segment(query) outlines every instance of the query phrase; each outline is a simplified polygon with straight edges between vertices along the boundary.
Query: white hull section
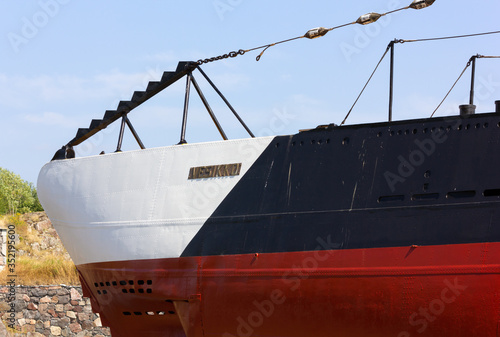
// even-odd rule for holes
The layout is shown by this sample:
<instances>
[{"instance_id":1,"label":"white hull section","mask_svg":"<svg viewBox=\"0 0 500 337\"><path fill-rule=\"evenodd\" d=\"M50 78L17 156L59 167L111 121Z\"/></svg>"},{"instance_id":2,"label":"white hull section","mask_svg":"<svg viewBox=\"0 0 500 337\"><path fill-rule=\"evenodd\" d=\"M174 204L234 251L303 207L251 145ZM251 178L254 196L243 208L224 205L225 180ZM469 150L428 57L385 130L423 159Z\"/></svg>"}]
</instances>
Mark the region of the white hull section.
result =
<instances>
[{"instance_id":1,"label":"white hull section","mask_svg":"<svg viewBox=\"0 0 500 337\"><path fill-rule=\"evenodd\" d=\"M37 186L39 199L76 265L88 263L178 257L213 212L269 144L274 137L180 145L72 159L52 161L44 166L39 174ZM233 164L241 163L240 175L199 179L187 179L191 168L204 166Z\"/></svg>"}]
</instances>

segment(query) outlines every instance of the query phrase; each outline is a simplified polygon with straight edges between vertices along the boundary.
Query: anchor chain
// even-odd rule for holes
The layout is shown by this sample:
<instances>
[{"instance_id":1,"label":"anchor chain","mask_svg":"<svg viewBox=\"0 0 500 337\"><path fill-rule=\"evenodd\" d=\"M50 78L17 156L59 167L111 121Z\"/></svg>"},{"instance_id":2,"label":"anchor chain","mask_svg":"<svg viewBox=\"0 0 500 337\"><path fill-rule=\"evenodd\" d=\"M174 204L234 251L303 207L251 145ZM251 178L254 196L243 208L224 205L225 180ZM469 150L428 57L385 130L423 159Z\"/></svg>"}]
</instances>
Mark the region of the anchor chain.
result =
<instances>
[{"instance_id":1,"label":"anchor chain","mask_svg":"<svg viewBox=\"0 0 500 337\"><path fill-rule=\"evenodd\" d=\"M223 59L232 58L236 57L239 55L243 55L247 52L246 51L241 49L237 51L232 51L226 54L221 55L214 57L209 58L201 59L198 60L197 63L199 65L216 61Z\"/></svg>"}]
</instances>

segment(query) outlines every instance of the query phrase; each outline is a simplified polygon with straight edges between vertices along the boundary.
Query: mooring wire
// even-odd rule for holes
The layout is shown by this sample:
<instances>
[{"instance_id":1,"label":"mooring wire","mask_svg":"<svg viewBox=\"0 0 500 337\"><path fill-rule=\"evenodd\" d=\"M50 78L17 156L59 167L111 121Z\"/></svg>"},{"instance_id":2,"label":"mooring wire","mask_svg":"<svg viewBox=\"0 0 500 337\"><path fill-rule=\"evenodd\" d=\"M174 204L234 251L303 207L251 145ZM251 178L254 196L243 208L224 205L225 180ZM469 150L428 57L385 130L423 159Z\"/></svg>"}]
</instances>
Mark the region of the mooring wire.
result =
<instances>
[{"instance_id":1,"label":"mooring wire","mask_svg":"<svg viewBox=\"0 0 500 337\"><path fill-rule=\"evenodd\" d=\"M303 38L315 39L325 35L330 31L357 23L364 25L375 22L382 17L387 15L411 8L416 9L421 9L429 6L433 4L436 0L415 0L408 6L404 7L381 14L372 12L361 16L355 21L329 28L319 27L311 29L303 35L256 47L248 49L240 49L237 51L232 51L226 54L204 59L199 59L196 64L200 65L222 59L233 58L251 51L263 49L260 54L255 58L258 62L266 50L273 46ZM480 33L442 37L406 40L404 39L397 39L392 43L407 43L433 41L481 36L495 34L499 34L500 30ZM344 119L340 125L344 124L380 65L390 48L389 45L370 77ZM445 97L431 115L431 119L449 95L470 65L471 59L459 77ZM500 58L500 56L486 56L478 55L475 57L488 58Z\"/></svg>"},{"instance_id":2,"label":"mooring wire","mask_svg":"<svg viewBox=\"0 0 500 337\"><path fill-rule=\"evenodd\" d=\"M417 42L435 41L439 40L452 39L474 37L495 34L499 34L500 31L493 31L491 32L487 32L472 34L452 36L431 38L417 39L408 40L402 39L396 39L392 42L396 43ZM390 43L389 45L381 60L380 60L371 76L354 103L344 119L340 125L344 125L347 119L363 93L365 89L371 80L374 74L378 68L380 64L385 57L390 48ZM432 113L431 119L437 111L441 106L447 98L456 85L472 62L472 58L471 58L467 64L467 65L444 98L438 106ZM500 58L500 56L486 56L478 54L472 57L480 58Z\"/></svg>"},{"instance_id":3,"label":"mooring wire","mask_svg":"<svg viewBox=\"0 0 500 337\"><path fill-rule=\"evenodd\" d=\"M370 82L376 72L378 68L390 49L388 46L385 52L375 68L368 80L361 91L354 103L351 107L344 119L341 123L340 126L344 125L347 119L351 113L353 109L364 92L366 88Z\"/></svg>"},{"instance_id":4,"label":"mooring wire","mask_svg":"<svg viewBox=\"0 0 500 337\"><path fill-rule=\"evenodd\" d=\"M415 0L408 6L380 14L378 13L368 13L361 16L356 20L345 24L329 28L319 27L311 29L303 35L256 47L248 49L241 49L217 56L209 58L201 59L197 61L198 65L224 59L237 57L239 55L243 55L248 52L256 50L263 49L260 54L256 57L256 61L259 61L265 51L271 47L284 43L304 38L313 39L318 38L325 35L332 30L355 24L366 25L375 22L382 17L391 14L411 8L416 9L424 8L431 5L435 0Z\"/></svg>"},{"instance_id":5,"label":"mooring wire","mask_svg":"<svg viewBox=\"0 0 500 337\"><path fill-rule=\"evenodd\" d=\"M472 34L462 35L443 37L429 38L419 39L403 40L405 39L396 40L396 42L401 43L423 42L432 41L442 40L451 39L464 38L480 36L487 35L495 34L499 34L500 32L500 31L491 31L493 32L488 32Z\"/></svg>"},{"instance_id":6,"label":"mooring wire","mask_svg":"<svg viewBox=\"0 0 500 337\"><path fill-rule=\"evenodd\" d=\"M467 63L466 67L464 69L460 75L451 88L437 107L433 112L430 117L431 119L437 111L441 106L447 98L456 85L464 74L467 69L471 64L472 63L474 58L478 59L482 58L495 59L500 58L500 56L486 56L478 54L473 56L472 56Z\"/></svg>"},{"instance_id":7,"label":"mooring wire","mask_svg":"<svg viewBox=\"0 0 500 337\"><path fill-rule=\"evenodd\" d=\"M467 69L471 64L471 60L470 59L466 66L463 70L458 78L452 86L450 90L448 92L443 99L436 108L431 115L430 118L432 118L437 111L441 106L447 98L456 85L464 74Z\"/></svg>"}]
</instances>

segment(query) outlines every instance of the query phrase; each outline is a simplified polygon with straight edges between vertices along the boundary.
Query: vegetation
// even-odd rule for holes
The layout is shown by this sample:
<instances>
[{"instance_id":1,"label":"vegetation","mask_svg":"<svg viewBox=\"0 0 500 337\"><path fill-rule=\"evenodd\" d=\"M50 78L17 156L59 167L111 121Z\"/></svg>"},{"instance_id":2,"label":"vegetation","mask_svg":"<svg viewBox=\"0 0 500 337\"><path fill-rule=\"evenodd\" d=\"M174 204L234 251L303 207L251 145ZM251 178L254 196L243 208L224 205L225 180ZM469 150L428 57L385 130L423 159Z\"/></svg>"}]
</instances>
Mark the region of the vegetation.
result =
<instances>
[{"instance_id":1,"label":"vegetation","mask_svg":"<svg viewBox=\"0 0 500 337\"><path fill-rule=\"evenodd\" d=\"M17 262L16 269L16 273L18 276L17 283L24 285L44 285L55 284L80 285L78 275L75 266L71 260L64 260L59 256L52 254L45 254L41 259L37 259L25 256L20 257ZM0 275L0 283L5 284L7 274L3 272Z\"/></svg>"},{"instance_id":2,"label":"vegetation","mask_svg":"<svg viewBox=\"0 0 500 337\"><path fill-rule=\"evenodd\" d=\"M36 229L34 225L40 221L47 218L44 213L35 213L31 214L3 216L0 220L0 227L15 226L15 231L18 238L16 241L15 272L17 276L16 283L24 285L37 285L56 284L79 285L79 278L74 264L59 240L55 231L51 226L47 229ZM0 274L0 284L6 284L10 273L6 267ZM50 245L45 243L47 247L44 249L44 242L50 241Z\"/></svg>"},{"instance_id":3,"label":"vegetation","mask_svg":"<svg viewBox=\"0 0 500 337\"><path fill-rule=\"evenodd\" d=\"M26 181L22 180L20 176L12 172L2 168L0 168L0 214L12 214L42 211L43 209L38 199L37 192L33 184Z\"/></svg>"},{"instance_id":4,"label":"vegetation","mask_svg":"<svg viewBox=\"0 0 500 337\"><path fill-rule=\"evenodd\" d=\"M53 228L36 229L35 225L39 220L47 219L45 213L32 213L44 211L37 197L37 190L32 183L22 180L20 176L8 170L0 168L0 228L6 228L10 225L14 225L16 241L15 248L15 273L11 273L7 267L0 274L0 284L6 284L9 274L17 275L16 283L25 285L58 284L79 285L79 278L74 264L59 240L57 234Z\"/></svg>"}]
</instances>

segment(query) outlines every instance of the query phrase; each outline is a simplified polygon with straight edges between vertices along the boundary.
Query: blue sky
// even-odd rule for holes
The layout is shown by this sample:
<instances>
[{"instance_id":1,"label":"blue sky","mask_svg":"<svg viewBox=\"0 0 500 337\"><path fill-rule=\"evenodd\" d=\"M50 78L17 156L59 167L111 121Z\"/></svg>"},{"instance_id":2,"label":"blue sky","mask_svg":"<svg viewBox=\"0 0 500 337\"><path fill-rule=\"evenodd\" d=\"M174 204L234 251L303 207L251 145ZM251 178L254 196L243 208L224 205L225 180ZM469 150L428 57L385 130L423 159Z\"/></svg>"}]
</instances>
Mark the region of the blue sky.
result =
<instances>
[{"instance_id":1,"label":"blue sky","mask_svg":"<svg viewBox=\"0 0 500 337\"><path fill-rule=\"evenodd\" d=\"M2 55L0 66L0 166L21 175L23 179L36 183L38 171L53 155L56 150L73 138L78 127L87 127L93 118L101 118L105 110L115 109L118 101L130 99L133 91L143 89L149 80L159 80L163 71L175 69L178 61L205 58L240 49L248 49L277 41L302 35L309 29L321 26L328 28L357 20L360 15L371 12L384 12L409 5L412 0L304 1L220 0L188 1L88 1L66 0L14 1L1 0L0 5L0 40ZM302 39L268 49L259 62L255 62L256 52L202 66L256 135L293 134L300 129L341 122L391 40L423 38L476 33L500 30L498 19L500 4L498 0L438 0L427 9L401 11L367 26L353 25L332 31L322 38L312 40ZM500 55L499 34L486 37L397 45L394 119L420 118L429 116L459 75L471 55ZM183 102L184 80L173 86L131 113L129 117L147 147L170 145L179 141ZM385 121L387 116L389 58L383 63L349 119L348 124ZM495 100L500 99L500 60L480 60L477 67L478 79L476 102L479 111L493 111ZM186 141L190 143L220 139L197 95L192 91ZM204 81L198 72L195 76L230 139L248 136ZM118 132L118 124L76 148L79 156L115 151ZM470 76L468 72L439 111L438 115L457 114L459 104L467 103ZM138 148L130 134L126 134L124 150Z\"/></svg>"}]
</instances>

